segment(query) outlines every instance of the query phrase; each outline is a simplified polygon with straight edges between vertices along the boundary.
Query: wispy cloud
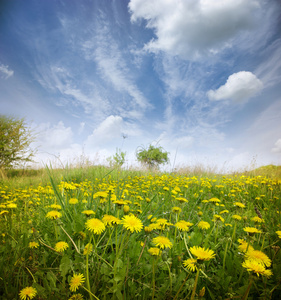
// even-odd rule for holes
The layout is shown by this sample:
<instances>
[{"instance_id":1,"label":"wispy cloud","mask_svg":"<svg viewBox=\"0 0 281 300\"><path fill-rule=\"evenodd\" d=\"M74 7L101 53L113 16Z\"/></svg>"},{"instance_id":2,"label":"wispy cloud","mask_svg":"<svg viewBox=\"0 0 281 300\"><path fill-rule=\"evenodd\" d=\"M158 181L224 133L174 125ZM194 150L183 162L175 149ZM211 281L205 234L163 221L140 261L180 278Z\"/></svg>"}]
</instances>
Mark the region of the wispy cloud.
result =
<instances>
[{"instance_id":1,"label":"wispy cloud","mask_svg":"<svg viewBox=\"0 0 281 300\"><path fill-rule=\"evenodd\" d=\"M9 66L1 64L0 65L0 75L2 72L1 78L7 79L12 76L13 76L14 72L13 70L9 69Z\"/></svg>"}]
</instances>

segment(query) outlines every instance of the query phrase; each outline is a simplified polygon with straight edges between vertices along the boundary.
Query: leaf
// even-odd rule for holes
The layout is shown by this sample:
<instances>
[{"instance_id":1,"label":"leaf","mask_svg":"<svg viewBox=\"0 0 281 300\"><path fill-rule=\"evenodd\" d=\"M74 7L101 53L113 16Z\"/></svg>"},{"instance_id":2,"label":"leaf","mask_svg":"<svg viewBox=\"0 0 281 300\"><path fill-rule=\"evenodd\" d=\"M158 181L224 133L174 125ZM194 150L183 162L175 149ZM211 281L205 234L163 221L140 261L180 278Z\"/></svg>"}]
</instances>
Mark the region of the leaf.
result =
<instances>
[{"instance_id":1,"label":"leaf","mask_svg":"<svg viewBox=\"0 0 281 300\"><path fill-rule=\"evenodd\" d=\"M62 257L60 266L59 267L59 268L64 279L64 281L67 274L72 267L72 262L68 256L66 255Z\"/></svg>"}]
</instances>

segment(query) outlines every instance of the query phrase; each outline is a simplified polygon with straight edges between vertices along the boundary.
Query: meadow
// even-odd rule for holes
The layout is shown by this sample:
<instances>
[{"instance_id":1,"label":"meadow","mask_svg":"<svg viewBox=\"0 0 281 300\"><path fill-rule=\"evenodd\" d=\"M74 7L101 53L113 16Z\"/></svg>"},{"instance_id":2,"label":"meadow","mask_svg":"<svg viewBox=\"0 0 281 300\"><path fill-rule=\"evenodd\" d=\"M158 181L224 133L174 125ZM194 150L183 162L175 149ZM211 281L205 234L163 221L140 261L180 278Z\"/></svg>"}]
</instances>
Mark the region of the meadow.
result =
<instances>
[{"instance_id":1,"label":"meadow","mask_svg":"<svg viewBox=\"0 0 281 300\"><path fill-rule=\"evenodd\" d=\"M73 300L92 299L246 299L280 299L281 289L281 177L259 172L232 175L168 173L152 173L139 171L115 170L99 167L93 167L83 170L48 170L17 174L0 181L0 298L4 300L17 299L69 299Z\"/></svg>"}]
</instances>

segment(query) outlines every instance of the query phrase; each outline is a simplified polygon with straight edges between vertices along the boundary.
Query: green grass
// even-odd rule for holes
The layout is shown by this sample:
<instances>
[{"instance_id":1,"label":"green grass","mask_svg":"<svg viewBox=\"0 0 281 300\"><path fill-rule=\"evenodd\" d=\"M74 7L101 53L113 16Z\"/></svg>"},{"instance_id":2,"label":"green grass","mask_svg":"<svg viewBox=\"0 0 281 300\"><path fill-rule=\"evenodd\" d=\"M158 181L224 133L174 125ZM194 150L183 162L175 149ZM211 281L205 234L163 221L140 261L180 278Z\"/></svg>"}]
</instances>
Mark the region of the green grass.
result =
<instances>
[{"instance_id":1,"label":"green grass","mask_svg":"<svg viewBox=\"0 0 281 300\"><path fill-rule=\"evenodd\" d=\"M277 171L281 168L268 166L244 174L220 175L204 170L185 170L178 173L166 173L132 170L112 169L101 166L96 167L34 170L16 170L8 172L5 180L0 182L0 299L18 299L20 291L31 286L36 290L36 299L188 299L278 299L281 292L281 240L276 232L281 231L281 181ZM259 276L243 267L251 247L262 252L271 261L262 269L259 264ZM129 226L132 232L121 222L111 226L107 225L95 234L106 214L115 220L125 220L131 213L137 224L142 224L141 230L134 231L134 222ZM214 257L206 261L197 258L193 251L195 246L213 251ZM75 292L71 290L71 279L75 274L83 274L85 279ZM154 242L154 238L162 236L166 238L172 246L161 249ZM201 220L209 223L210 227L204 230L197 226ZM152 248L158 248L162 255L154 256L148 252ZM58 252L58 241L68 245L62 252ZM244 230L248 227L257 229L259 233L251 234ZM194 269L187 263L189 258L194 258ZM92 244L92 251L86 254L84 250ZM189 223L181 227L177 222L181 220ZM51 214L60 216L50 219ZM94 214L85 214L90 209Z\"/></svg>"}]
</instances>

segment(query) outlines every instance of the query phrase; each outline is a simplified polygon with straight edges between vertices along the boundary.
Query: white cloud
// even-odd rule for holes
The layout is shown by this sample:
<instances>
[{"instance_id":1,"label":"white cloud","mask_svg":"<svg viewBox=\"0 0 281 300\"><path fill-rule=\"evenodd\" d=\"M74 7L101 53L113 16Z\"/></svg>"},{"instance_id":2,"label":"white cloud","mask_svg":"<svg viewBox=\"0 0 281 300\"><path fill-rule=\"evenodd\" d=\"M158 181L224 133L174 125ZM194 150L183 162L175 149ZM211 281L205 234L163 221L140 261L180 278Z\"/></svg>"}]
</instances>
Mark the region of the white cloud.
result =
<instances>
[{"instance_id":1,"label":"white cloud","mask_svg":"<svg viewBox=\"0 0 281 300\"><path fill-rule=\"evenodd\" d=\"M0 64L0 71L2 74L1 78L7 79L12 76L13 76L14 72L12 69L11 71L7 65Z\"/></svg>"},{"instance_id":2,"label":"white cloud","mask_svg":"<svg viewBox=\"0 0 281 300\"><path fill-rule=\"evenodd\" d=\"M131 0L129 6L132 22L142 19L147 20L147 27L154 29L157 38L150 41L145 47L148 50L154 52L161 50L173 55L178 55L186 59L195 59L202 56L202 54L214 53L226 47L229 47L233 38L239 33L251 30L255 27L257 20L257 11L260 7L260 1L256 0L215 0L188 0Z\"/></svg>"},{"instance_id":3,"label":"white cloud","mask_svg":"<svg viewBox=\"0 0 281 300\"><path fill-rule=\"evenodd\" d=\"M211 90L207 92L207 95L210 100L222 100L231 99L235 101L240 102L247 101L251 97L258 93L263 88L263 84L252 72L240 71L242 72L235 73L229 76L225 84L220 87L216 90Z\"/></svg>"},{"instance_id":4,"label":"white cloud","mask_svg":"<svg viewBox=\"0 0 281 300\"><path fill-rule=\"evenodd\" d=\"M61 121L56 125L51 126L49 123L40 124L37 129L38 135L37 139L40 150L45 151L58 151L62 149L68 148L71 145L73 137L73 133L71 127L65 127L64 123Z\"/></svg>"},{"instance_id":5,"label":"white cloud","mask_svg":"<svg viewBox=\"0 0 281 300\"><path fill-rule=\"evenodd\" d=\"M122 117L118 116L115 116L111 115L104 120L93 132L87 139L86 144L89 148L93 147L97 148L101 148L110 142L114 142L114 140L119 139L117 138L121 139L123 131L123 127L124 125Z\"/></svg>"},{"instance_id":6,"label":"white cloud","mask_svg":"<svg viewBox=\"0 0 281 300\"><path fill-rule=\"evenodd\" d=\"M272 152L275 153L281 153L281 139L278 139L275 144L275 146L276 147L272 148Z\"/></svg>"}]
</instances>

